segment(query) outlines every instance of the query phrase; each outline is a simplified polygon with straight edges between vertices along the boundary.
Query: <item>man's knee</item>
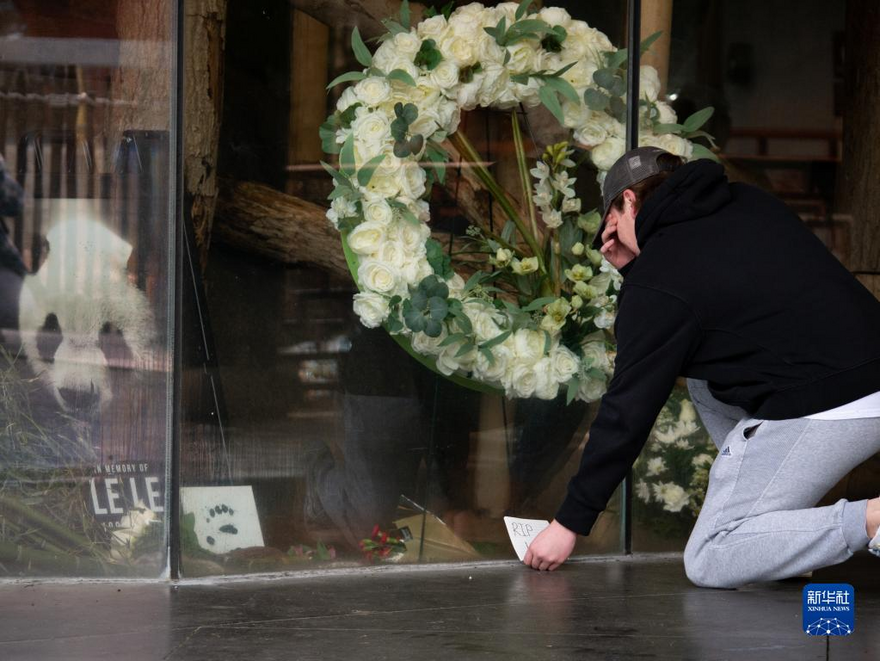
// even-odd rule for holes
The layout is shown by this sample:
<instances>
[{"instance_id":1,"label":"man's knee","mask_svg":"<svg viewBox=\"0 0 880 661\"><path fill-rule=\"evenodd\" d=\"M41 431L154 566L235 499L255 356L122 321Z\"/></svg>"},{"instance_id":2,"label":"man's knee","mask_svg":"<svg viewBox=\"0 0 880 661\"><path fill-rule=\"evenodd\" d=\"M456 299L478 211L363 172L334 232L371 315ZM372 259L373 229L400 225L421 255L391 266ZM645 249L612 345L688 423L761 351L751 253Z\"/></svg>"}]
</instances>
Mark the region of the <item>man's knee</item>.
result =
<instances>
[{"instance_id":1,"label":"man's knee","mask_svg":"<svg viewBox=\"0 0 880 661\"><path fill-rule=\"evenodd\" d=\"M728 573L723 561L719 562L712 550L711 541L707 539L698 542L692 537L689 541L684 553L684 568L687 577L695 586L709 588L734 589L742 583Z\"/></svg>"}]
</instances>

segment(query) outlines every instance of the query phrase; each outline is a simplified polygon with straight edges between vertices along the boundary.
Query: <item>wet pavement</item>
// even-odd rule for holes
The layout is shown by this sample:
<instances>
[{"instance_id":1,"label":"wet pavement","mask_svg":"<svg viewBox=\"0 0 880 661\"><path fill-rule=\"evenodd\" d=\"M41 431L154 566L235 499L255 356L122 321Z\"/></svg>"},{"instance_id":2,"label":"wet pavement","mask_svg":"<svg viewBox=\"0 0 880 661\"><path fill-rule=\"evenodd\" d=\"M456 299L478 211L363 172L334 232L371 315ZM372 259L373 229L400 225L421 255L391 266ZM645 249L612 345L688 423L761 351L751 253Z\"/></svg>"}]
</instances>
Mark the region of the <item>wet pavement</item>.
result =
<instances>
[{"instance_id":1,"label":"wet pavement","mask_svg":"<svg viewBox=\"0 0 880 661\"><path fill-rule=\"evenodd\" d=\"M169 583L0 583L0 659L7 661L91 660L262 660L441 659L445 661L464 659L590 659L761 660L880 659L880 560L862 551L846 563L814 572L812 576L749 585L735 590L697 588L686 579L680 554L637 554L570 561L553 573L538 573L514 562L308 573L279 577ZM856 631L848 637L809 637L801 630L802 587L810 582L851 582L856 592Z\"/></svg>"}]
</instances>

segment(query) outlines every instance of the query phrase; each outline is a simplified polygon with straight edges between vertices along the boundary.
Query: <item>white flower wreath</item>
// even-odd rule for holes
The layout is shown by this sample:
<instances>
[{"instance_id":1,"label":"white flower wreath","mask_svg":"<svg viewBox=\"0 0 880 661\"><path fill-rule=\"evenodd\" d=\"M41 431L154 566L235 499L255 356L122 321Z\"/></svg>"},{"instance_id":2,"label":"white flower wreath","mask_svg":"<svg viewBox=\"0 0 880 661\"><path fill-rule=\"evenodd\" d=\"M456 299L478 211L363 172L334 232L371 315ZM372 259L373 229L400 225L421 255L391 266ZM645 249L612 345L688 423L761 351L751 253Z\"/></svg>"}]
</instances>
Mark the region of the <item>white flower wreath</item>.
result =
<instances>
[{"instance_id":1,"label":"white flower wreath","mask_svg":"<svg viewBox=\"0 0 880 661\"><path fill-rule=\"evenodd\" d=\"M488 254L487 270L479 270L466 281L452 270L450 259L439 243L431 239L427 194L434 181L443 182L447 154L442 141L452 137L463 156L476 163L479 158L462 135L456 134L461 112L478 106L505 109L544 105L590 155L601 179L625 149L625 50L616 50L604 34L552 6L530 14L531 0L488 7L475 3L426 18L411 29L408 2L402 2L399 20L385 20L389 32L372 55L355 29L351 38L354 54L364 70L347 73L330 83L357 82L343 91L336 110L320 129L325 152L339 154L340 169L323 164L335 181L328 218L342 234L344 249L360 292L354 296L354 308L365 327L383 326L418 359L450 378L474 387L475 382L514 397L554 398L565 385L569 399L598 400L613 369L612 327L620 275L599 253L584 247L598 226L598 213L583 214L573 188L575 164L567 142L551 146L531 171L526 167L516 111L512 116L521 175L531 223L502 205L509 220L500 234L475 226L468 233L477 253ZM677 125L674 110L658 98L660 83L653 67L640 67L641 144L656 145L687 159L712 156L708 149L691 141L712 112L706 108ZM475 166L490 190L496 185L486 170ZM544 224L538 229L535 206ZM532 188L528 171L537 179Z\"/></svg>"}]
</instances>

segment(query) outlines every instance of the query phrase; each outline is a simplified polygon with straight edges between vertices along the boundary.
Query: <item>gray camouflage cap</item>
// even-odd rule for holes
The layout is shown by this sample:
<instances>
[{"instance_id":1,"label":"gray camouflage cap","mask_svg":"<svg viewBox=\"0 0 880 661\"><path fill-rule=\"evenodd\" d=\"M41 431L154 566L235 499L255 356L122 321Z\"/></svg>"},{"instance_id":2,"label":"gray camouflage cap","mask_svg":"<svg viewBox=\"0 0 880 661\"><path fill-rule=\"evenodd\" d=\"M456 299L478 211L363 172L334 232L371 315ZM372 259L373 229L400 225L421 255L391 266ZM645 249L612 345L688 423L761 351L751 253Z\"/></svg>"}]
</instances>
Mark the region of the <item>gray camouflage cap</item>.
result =
<instances>
[{"instance_id":1,"label":"gray camouflage cap","mask_svg":"<svg viewBox=\"0 0 880 661\"><path fill-rule=\"evenodd\" d=\"M596 250L602 246L602 234L604 230L608 213L614 200L627 189L649 177L658 174L661 170L656 159L661 155L670 153L662 149L651 146L643 146L631 150L622 155L612 166L608 171L603 183L602 192L604 208L600 225L592 244Z\"/></svg>"}]
</instances>

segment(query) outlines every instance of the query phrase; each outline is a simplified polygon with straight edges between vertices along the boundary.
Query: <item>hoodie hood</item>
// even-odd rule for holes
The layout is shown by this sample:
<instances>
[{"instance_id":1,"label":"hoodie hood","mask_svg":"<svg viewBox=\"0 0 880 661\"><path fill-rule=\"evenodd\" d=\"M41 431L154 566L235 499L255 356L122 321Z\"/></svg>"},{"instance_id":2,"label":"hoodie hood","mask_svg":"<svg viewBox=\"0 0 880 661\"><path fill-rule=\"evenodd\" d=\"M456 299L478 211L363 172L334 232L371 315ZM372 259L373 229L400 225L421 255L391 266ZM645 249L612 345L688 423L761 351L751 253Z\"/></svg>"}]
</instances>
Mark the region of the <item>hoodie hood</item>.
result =
<instances>
[{"instance_id":1,"label":"hoodie hood","mask_svg":"<svg viewBox=\"0 0 880 661\"><path fill-rule=\"evenodd\" d=\"M728 181L721 165L708 159L700 159L685 164L678 168L646 201L636 217L636 237L639 245L642 249L652 235L661 228L679 223L692 221L712 214L732 200Z\"/></svg>"}]
</instances>

